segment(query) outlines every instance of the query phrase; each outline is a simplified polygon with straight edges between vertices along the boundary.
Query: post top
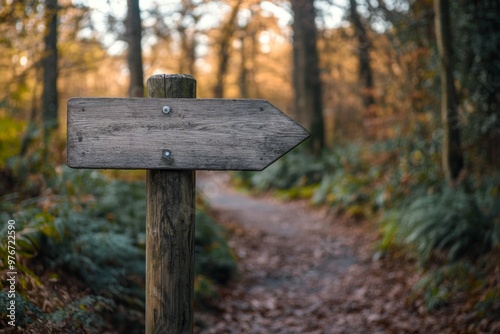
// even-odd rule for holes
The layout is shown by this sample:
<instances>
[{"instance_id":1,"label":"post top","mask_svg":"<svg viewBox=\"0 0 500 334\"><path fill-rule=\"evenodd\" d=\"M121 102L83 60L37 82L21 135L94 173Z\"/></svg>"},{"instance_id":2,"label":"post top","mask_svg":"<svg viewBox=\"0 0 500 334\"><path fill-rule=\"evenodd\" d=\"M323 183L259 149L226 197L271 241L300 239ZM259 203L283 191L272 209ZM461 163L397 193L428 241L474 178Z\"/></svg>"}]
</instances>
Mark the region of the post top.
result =
<instances>
[{"instance_id":1,"label":"post top","mask_svg":"<svg viewBox=\"0 0 500 334\"><path fill-rule=\"evenodd\" d=\"M196 80L191 75L183 74L157 74L148 78L147 85L148 97L159 98L196 98Z\"/></svg>"},{"instance_id":2,"label":"post top","mask_svg":"<svg viewBox=\"0 0 500 334\"><path fill-rule=\"evenodd\" d=\"M188 74L154 74L148 78L148 82L150 80L154 80L163 79L161 80L170 79L168 80L177 79L188 79L195 80L194 77Z\"/></svg>"}]
</instances>

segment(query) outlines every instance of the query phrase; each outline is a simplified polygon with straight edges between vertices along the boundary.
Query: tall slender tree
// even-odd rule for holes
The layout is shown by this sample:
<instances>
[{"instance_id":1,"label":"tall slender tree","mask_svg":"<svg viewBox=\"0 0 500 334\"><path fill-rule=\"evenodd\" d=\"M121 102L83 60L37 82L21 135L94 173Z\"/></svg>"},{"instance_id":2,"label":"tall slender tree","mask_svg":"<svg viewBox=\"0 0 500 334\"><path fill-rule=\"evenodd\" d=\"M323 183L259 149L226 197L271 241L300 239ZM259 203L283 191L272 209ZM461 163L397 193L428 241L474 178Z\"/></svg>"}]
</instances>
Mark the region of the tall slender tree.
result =
<instances>
[{"instance_id":1,"label":"tall slender tree","mask_svg":"<svg viewBox=\"0 0 500 334\"><path fill-rule=\"evenodd\" d=\"M127 0L128 9L127 13L126 24L125 23L126 28L128 47L127 59L130 75L129 96L136 97L140 97L144 96L144 80L142 56L142 48L141 44L142 38L142 27L140 13L139 0Z\"/></svg>"},{"instance_id":2,"label":"tall slender tree","mask_svg":"<svg viewBox=\"0 0 500 334\"><path fill-rule=\"evenodd\" d=\"M367 31L359 13L358 12L356 0L350 0L350 11L349 16L353 26L357 40L357 45L359 64L359 81L362 91L362 97L364 110L363 119L375 116L374 111L375 101L374 94L373 71L372 71L370 55L371 42L368 36ZM369 130L365 128L365 134L368 134Z\"/></svg>"},{"instance_id":3,"label":"tall slender tree","mask_svg":"<svg viewBox=\"0 0 500 334\"><path fill-rule=\"evenodd\" d=\"M239 36L240 46L240 64L238 80L238 84L240 93L240 97L244 98L248 98L248 79L247 56L247 49L245 32L241 31Z\"/></svg>"},{"instance_id":4,"label":"tall slender tree","mask_svg":"<svg viewBox=\"0 0 500 334\"><path fill-rule=\"evenodd\" d=\"M42 115L44 130L44 140L46 148L51 134L58 126L58 92L57 88L58 68L57 32L58 8L58 0L45 0L45 14L44 51L41 61L42 66L43 78L42 107Z\"/></svg>"},{"instance_id":5,"label":"tall slender tree","mask_svg":"<svg viewBox=\"0 0 500 334\"><path fill-rule=\"evenodd\" d=\"M180 9L177 11L180 17L176 25L176 29L179 33L180 43L179 73L191 74L194 78L196 74L195 62L196 64L196 46L197 48L196 37L199 32L197 26L198 23L202 17L202 15L196 12L196 6L200 4L195 1L191 0L182 0Z\"/></svg>"},{"instance_id":6,"label":"tall slender tree","mask_svg":"<svg viewBox=\"0 0 500 334\"><path fill-rule=\"evenodd\" d=\"M235 0L229 13L227 19L223 22L217 41L219 48L217 64L216 82L213 91L214 97L219 98L224 97L224 80L228 70L231 46L235 31L237 27L237 16L243 0Z\"/></svg>"},{"instance_id":7,"label":"tall slender tree","mask_svg":"<svg viewBox=\"0 0 500 334\"><path fill-rule=\"evenodd\" d=\"M291 3L294 16L293 29L293 57L294 59L293 78L295 98L295 114L299 121L301 121L311 133L311 138L309 139L310 149L313 154L318 155L325 146L325 133L323 119L322 86L319 68L319 59L317 45L316 11L314 5L314 0L292 0Z\"/></svg>"},{"instance_id":8,"label":"tall slender tree","mask_svg":"<svg viewBox=\"0 0 500 334\"><path fill-rule=\"evenodd\" d=\"M444 132L442 151L442 164L444 173L447 180L451 185L455 182L464 166L458 115L458 102L453 73L454 67L454 54L451 31L449 9L450 11L448 0L434 0L435 22L435 30L439 56L441 83L441 119Z\"/></svg>"}]
</instances>

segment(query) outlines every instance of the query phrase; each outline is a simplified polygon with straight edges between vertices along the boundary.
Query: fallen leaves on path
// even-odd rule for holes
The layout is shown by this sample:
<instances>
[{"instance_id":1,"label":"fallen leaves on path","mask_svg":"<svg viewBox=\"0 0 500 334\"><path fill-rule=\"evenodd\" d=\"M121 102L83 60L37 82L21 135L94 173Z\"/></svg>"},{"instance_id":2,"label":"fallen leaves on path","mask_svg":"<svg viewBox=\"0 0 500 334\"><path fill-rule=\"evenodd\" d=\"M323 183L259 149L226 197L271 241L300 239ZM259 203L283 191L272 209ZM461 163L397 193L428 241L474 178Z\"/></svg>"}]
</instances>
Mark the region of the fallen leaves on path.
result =
<instances>
[{"instance_id":1,"label":"fallen leaves on path","mask_svg":"<svg viewBox=\"0 0 500 334\"><path fill-rule=\"evenodd\" d=\"M225 333L271 333L278 334L301 333L306 334L371 333L490 333L500 329L498 324L485 324L482 330L471 331L476 317L461 312L459 307L449 307L429 314L411 289L423 274L417 270L416 264L406 258L384 257L375 260L373 247L377 238L375 229L367 223L343 221L320 210L311 210L305 202L282 203L270 198L254 198L241 195L219 185L218 191L211 193L210 200L219 220L229 231L231 247L235 250L239 265L239 278L229 286L220 289L220 299L214 303L216 309L195 312L196 334Z\"/></svg>"}]
</instances>

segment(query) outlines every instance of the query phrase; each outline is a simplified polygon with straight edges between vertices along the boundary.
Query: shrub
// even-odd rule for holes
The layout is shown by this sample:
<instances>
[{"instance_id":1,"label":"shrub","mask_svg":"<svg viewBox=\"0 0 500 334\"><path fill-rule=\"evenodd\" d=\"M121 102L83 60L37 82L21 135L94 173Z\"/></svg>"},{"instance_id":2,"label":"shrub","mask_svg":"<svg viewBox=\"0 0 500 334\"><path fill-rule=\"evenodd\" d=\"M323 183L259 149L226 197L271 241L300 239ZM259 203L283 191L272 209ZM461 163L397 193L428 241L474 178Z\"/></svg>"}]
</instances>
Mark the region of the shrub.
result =
<instances>
[{"instance_id":1,"label":"shrub","mask_svg":"<svg viewBox=\"0 0 500 334\"><path fill-rule=\"evenodd\" d=\"M19 139L22 135L22 133L25 127L25 122L15 120L11 118L5 117L0 117L0 168L4 167L6 159L18 154L21 148L21 143Z\"/></svg>"},{"instance_id":2,"label":"shrub","mask_svg":"<svg viewBox=\"0 0 500 334\"><path fill-rule=\"evenodd\" d=\"M221 227L215 223L213 219L203 210L197 210L196 215L195 246L195 266L197 275L202 275L211 280L224 284L234 277L236 270L236 263L234 254L228 245L223 231Z\"/></svg>"},{"instance_id":3,"label":"shrub","mask_svg":"<svg viewBox=\"0 0 500 334\"><path fill-rule=\"evenodd\" d=\"M337 147L333 149L325 150L317 160L302 150L294 150L260 173L237 172L234 177L237 183L261 191L275 190L275 194L282 198L304 198L311 199L313 205L326 204L346 213L352 217L367 216L374 207L370 202L373 192L369 187L380 174L376 169L370 169L362 159L363 149L362 145L352 144Z\"/></svg>"},{"instance_id":4,"label":"shrub","mask_svg":"<svg viewBox=\"0 0 500 334\"><path fill-rule=\"evenodd\" d=\"M313 183L317 183L321 178L323 170L322 164L306 154L305 152L298 150L297 152L293 151L289 153L268 167L264 171L258 172L238 172L235 174L249 185L259 191L265 191L273 189L289 189L298 186L302 186Z\"/></svg>"},{"instance_id":5,"label":"shrub","mask_svg":"<svg viewBox=\"0 0 500 334\"><path fill-rule=\"evenodd\" d=\"M413 197L407 203L385 215L382 225L383 233L382 245L386 247L390 244L390 240L394 238L397 243L413 246L417 253L420 261L424 264L430 260L432 255L445 254L447 261L453 261L466 256L477 256L500 246L500 197L496 195L493 190L499 188L491 185L477 188L475 192L467 193L463 187L455 189L447 187L437 193Z\"/></svg>"},{"instance_id":6,"label":"shrub","mask_svg":"<svg viewBox=\"0 0 500 334\"><path fill-rule=\"evenodd\" d=\"M440 168L440 159L441 145L439 140L429 139L425 139L420 136L402 136L383 142L377 143L372 145L372 153L374 157L380 156L385 158L380 162L371 168L372 172L378 172L380 181L377 185L376 190L375 204L378 208L389 209L403 205L411 197L427 194L429 190L433 190L437 186L441 185L443 177ZM436 131L435 137L440 138L440 131ZM418 126L416 131L422 131L421 126Z\"/></svg>"},{"instance_id":7,"label":"shrub","mask_svg":"<svg viewBox=\"0 0 500 334\"><path fill-rule=\"evenodd\" d=\"M475 271L476 269L471 263L454 263L446 265L428 273L421 278L413 288L414 292L422 295L427 310L432 311L444 306L450 302L454 298L459 298L460 293L464 291L468 291L472 290L474 284L478 284L478 276Z\"/></svg>"}]
</instances>

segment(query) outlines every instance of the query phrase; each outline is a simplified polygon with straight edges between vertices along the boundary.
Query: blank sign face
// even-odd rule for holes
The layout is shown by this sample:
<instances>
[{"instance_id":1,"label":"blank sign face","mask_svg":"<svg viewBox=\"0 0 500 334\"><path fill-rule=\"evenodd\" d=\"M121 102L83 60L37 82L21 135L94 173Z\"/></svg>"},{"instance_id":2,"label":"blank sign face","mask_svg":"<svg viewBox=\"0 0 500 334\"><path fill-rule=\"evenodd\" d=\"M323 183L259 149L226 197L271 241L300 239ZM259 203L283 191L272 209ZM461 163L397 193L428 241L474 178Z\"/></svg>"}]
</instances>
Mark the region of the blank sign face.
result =
<instances>
[{"instance_id":1,"label":"blank sign face","mask_svg":"<svg viewBox=\"0 0 500 334\"><path fill-rule=\"evenodd\" d=\"M68 101L68 115L67 162L70 167L77 168L132 169L246 170L262 170L310 136L308 131L265 100L243 99L188 99L132 98L73 98Z\"/></svg>"}]
</instances>

